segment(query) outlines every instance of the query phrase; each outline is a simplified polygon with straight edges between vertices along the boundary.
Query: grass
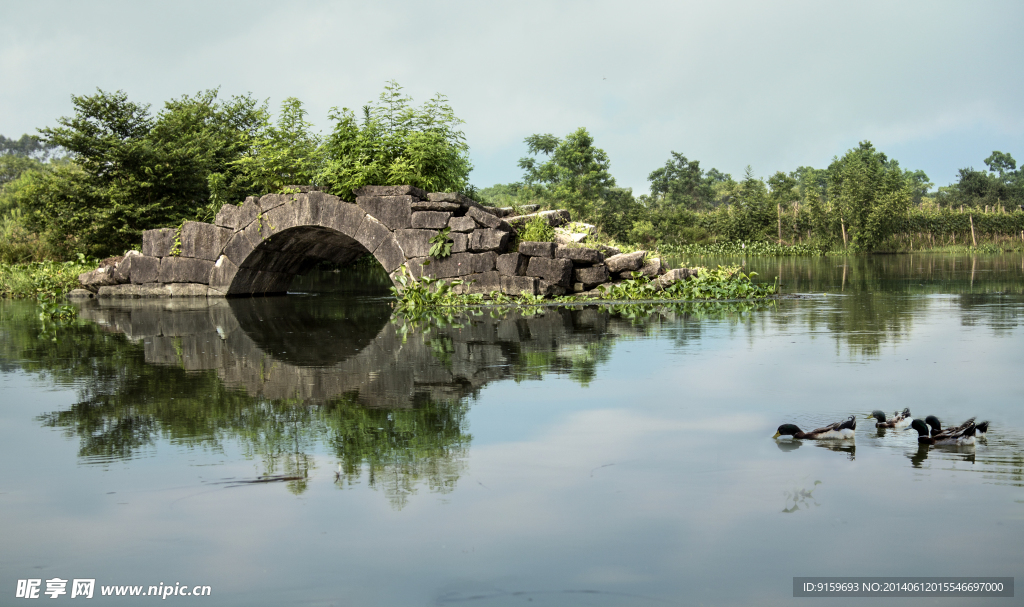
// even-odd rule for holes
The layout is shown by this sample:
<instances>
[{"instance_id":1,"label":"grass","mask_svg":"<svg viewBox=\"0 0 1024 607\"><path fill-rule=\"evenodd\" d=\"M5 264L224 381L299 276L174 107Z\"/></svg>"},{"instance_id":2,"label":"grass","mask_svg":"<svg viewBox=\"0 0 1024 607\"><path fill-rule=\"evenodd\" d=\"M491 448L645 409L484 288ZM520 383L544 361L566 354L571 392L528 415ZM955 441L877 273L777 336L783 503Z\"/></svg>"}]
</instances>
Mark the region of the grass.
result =
<instances>
[{"instance_id":1,"label":"grass","mask_svg":"<svg viewBox=\"0 0 1024 607\"><path fill-rule=\"evenodd\" d=\"M60 262L48 261L20 263L0 263L0 298L31 298L55 301L63 297L72 290L79 287L78 277L81 273L91 271L99 265L94 261L87 261L81 254L78 261Z\"/></svg>"}]
</instances>

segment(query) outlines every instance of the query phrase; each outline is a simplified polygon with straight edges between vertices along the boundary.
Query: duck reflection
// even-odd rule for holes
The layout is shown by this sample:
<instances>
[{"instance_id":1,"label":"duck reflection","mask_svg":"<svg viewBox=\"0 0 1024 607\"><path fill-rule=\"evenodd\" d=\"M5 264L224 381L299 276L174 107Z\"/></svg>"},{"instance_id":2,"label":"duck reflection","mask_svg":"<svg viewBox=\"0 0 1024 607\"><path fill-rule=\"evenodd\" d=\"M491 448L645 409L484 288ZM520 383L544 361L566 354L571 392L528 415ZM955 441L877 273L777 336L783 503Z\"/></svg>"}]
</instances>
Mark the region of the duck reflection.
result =
<instances>
[{"instance_id":1,"label":"duck reflection","mask_svg":"<svg viewBox=\"0 0 1024 607\"><path fill-rule=\"evenodd\" d=\"M962 461L973 464L976 463L976 453L974 445L931 445L919 443L916 452L908 455L914 468L921 468L924 461L927 460L932 451L936 451L947 459L952 459Z\"/></svg>"},{"instance_id":2,"label":"duck reflection","mask_svg":"<svg viewBox=\"0 0 1024 607\"><path fill-rule=\"evenodd\" d=\"M843 440L841 441L807 441L816 446L833 451L846 453L849 460L855 460L856 446L855 441L849 440ZM785 452L790 452L800 448L804 442L800 440L789 440L785 441L774 441L779 450Z\"/></svg>"},{"instance_id":3,"label":"duck reflection","mask_svg":"<svg viewBox=\"0 0 1024 607\"><path fill-rule=\"evenodd\" d=\"M847 455L847 459L851 461L855 460L856 448L855 442L851 440L844 440L842 441L815 441L816 446L827 449L831 451L844 453Z\"/></svg>"}]
</instances>

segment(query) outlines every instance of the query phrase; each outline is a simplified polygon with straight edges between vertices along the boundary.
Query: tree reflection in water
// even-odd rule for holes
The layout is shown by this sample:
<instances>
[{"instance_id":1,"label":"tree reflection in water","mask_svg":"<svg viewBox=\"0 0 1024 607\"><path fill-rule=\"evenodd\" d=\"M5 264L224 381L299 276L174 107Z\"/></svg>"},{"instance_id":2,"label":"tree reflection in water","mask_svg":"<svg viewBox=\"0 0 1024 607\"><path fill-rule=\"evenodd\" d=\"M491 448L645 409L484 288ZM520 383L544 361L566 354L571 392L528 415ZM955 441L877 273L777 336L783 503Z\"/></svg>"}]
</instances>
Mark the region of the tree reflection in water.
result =
<instances>
[{"instance_id":1,"label":"tree reflection in water","mask_svg":"<svg viewBox=\"0 0 1024 607\"><path fill-rule=\"evenodd\" d=\"M219 451L236 444L247 457L261 462L262 475L250 481L282 480L294 494L306 491L317 453L327 452L337 459L336 484L344 489L363 480L384 492L395 507L402 508L419 486L438 493L451 492L462 473L471 439L466 420L470 401L489 382L506 379L522 382L556 373L586 386L608 358L614 340L643 336L662 323L691 318L740 316L765 304L648 306L608 309L537 308L470 310L455 314L392 318L389 303L378 299L288 297L221 301L100 301L83 306L79 320L61 328L59 340L38 339L38 321L29 307L20 308L22 317L5 322L4 360L79 389L80 399L70 407L41 416L40 422L79 440L79 456L84 463L103 465L152 453L161 439L187 448Z\"/></svg>"}]
</instances>

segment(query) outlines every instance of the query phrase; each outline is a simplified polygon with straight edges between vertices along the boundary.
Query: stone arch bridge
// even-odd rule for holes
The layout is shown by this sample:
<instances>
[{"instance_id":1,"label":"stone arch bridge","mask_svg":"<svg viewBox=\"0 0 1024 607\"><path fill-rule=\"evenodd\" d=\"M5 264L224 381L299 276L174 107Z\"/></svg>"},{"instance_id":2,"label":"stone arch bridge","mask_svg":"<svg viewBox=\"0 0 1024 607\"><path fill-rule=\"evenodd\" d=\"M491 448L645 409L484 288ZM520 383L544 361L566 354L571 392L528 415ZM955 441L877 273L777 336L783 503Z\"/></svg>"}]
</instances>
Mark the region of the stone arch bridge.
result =
<instances>
[{"instance_id":1,"label":"stone arch bridge","mask_svg":"<svg viewBox=\"0 0 1024 607\"><path fill-rule=\"evenodd\" d=\"M585 291L639 269L653 276L663 272L659 260L645 260L645 251L622 255L609 247L564 246L553 243L521 243L515 252L508 251L514 228L539 216L555 227L568 223L568 211L547 211L515 216L510 209L488 208L458 193L428 193L411 186L366 186L356 191L356 203L348 203L313 186L292 186L296 193L248 197L242 205L224 204L213 223L185 222L180 229L168 228L144 231L141 253L132 251L111 264L80 276L82 286L101 297L199 296L208 297L284 294L295 277L325 261L343 266L371 253L399 288L398 276L403 270L412 276L465 280L464 292L548 295ZM451 255L427 264L432 238L445 228L450 228Z\"/></svg>"}]
</instances>

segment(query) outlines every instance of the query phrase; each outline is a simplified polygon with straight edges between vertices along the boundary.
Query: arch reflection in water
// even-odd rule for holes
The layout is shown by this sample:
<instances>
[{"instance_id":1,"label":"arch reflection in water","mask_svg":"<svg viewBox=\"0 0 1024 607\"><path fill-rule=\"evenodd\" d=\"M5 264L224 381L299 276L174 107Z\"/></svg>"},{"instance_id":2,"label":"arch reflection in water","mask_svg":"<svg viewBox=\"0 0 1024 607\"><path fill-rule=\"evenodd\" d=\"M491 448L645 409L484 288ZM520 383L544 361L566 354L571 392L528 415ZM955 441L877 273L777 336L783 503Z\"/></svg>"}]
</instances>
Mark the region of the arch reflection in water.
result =
<instances>
[{"instance_id":1,"label":"arch reflection in water","mask_svg":"<svg viewBox=\"0 0 1024 607\"><path fill-rule=\"evenodd\" d=\"M381 299L345 300L311 297L198 302L98 302L83 307L81 317L117 337L117 355L103 355L102 381L85 378L82 400L68 410L47 414L41 421L80 437L80 455L86 462L101 463L132 458L153 449L160 437L191 446L222 449L227 442L239 445L248 456L262 460L264 476L284 480L292 491L303 492L317 453L326 451L338 459L337 484L347 487L365 475L371 486L383 488L393 503L400 508L419 484L439 492L450 491L458 480L471 437L465 425L469 399L488 383L500 379L538 379L550 372L564 373L584 385L592 378L599 363L608 357L612 337L645 333L645 327L595 309L580 310L548 309L498 314L469 313L452 318L414 321L390 316L391 307Z\"/></svg>"}]
</instances>

